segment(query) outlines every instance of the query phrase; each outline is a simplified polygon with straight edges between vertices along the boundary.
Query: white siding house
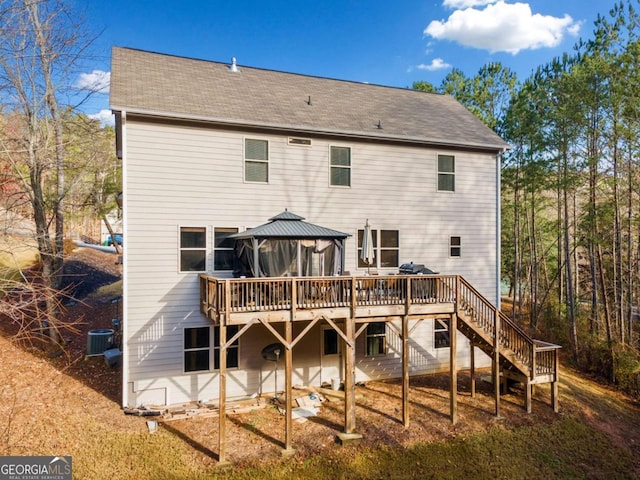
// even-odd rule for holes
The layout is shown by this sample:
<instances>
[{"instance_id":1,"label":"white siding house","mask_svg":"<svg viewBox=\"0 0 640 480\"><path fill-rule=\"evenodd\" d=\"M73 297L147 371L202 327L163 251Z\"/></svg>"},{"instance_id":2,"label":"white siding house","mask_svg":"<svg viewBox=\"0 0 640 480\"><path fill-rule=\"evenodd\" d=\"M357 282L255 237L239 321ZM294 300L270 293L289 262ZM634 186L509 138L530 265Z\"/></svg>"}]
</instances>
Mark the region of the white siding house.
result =
<instances>
[{"instance_id":1,"label":"white siding house","mask_svg":"<svg viewBox=\"0 0 640 480\"><path fill-rule=\"evenodd\" d=\"M112 60L111 106L117 117L118 145L124 171L124 238L123 405L165 404L218 398L216 327L200 310L199 274L228 278L234 274L226 235L261 225L285 209L306 218L308 222L349 234L344 248L344 271L363 276L367 270L358 260L359 234L368 219L376 237L376 270L380 275L397 273L402 263L417 262L442 275L461 275L495 306L499 301L499 154L508 146L449 96L243 67L233 73L228 65L115 47ZM263 325L252 326L230 350L227 377L227 397L240 397L284 388L284 374L275 386L275 362L263 359L260 351L275 340ZM342 347L326 325L319 323L293 349L293 384L318 385L342 377ZM383 324L381 334L374 328L358 337L356 345L356 381L401 376L401 347L393 329ZM441 321L429 317L411 334L409 362L411 375L448 370L449 354ZM468 365L469 341L458 333L458 363L463 368ZM294 336L306 327L303 321L293 325ZM385 344L372 355L377 340Z\"/></svg>"}]
</instances>

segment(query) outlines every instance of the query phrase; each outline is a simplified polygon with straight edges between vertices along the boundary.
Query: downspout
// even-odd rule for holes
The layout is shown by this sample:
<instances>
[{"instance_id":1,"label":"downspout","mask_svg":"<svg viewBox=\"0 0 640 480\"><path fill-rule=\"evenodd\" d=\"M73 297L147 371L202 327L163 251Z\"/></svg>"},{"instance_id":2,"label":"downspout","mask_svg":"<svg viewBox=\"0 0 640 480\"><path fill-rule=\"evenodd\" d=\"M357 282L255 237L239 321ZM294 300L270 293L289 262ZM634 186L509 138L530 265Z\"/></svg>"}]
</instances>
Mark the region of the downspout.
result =
<instances>
[{"instance_id":1,"label":"downspout","mask_svg":"<svg viewBox=\"0 0 640 480\"><path fill-rule=\"evenodd\" d=\"M507 150L505 149L496 155L496 307L499 311L501 307L501 155Z\"/></svg>"}]
</instances>

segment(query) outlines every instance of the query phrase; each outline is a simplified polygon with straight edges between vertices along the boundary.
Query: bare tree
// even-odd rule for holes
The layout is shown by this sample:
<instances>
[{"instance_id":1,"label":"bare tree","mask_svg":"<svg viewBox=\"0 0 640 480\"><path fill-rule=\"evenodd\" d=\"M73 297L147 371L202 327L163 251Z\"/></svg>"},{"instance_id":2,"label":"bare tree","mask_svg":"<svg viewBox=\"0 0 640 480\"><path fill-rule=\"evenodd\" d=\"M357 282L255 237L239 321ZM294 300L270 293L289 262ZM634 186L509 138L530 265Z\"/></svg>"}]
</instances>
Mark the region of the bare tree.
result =
<instances>
[{"instance_id":1,"label":"bare tree","mask_svg":"<svg viewBox=\"0 0 640 480\"><path fill-rule=\"evenodd\" d=\"M61 99L72 84L70 80L77 72L81 56L90 42L83 35L79 18L63 0L0 0L0 101L6 117L9 121L5 123L0 136L1 153L29 204L35 225L35 234L42 267L42 284L45 292L60 288L64 247L64 204L67 188L65 181L66 152L63 136L64 118L67 107ZM48 294L43 297L47 310L38 318L52 320L56 311L55 296ZM59 336L54 326L56 322L50 322L52 339L57 340Z\"/></svg>"}]
</instances>

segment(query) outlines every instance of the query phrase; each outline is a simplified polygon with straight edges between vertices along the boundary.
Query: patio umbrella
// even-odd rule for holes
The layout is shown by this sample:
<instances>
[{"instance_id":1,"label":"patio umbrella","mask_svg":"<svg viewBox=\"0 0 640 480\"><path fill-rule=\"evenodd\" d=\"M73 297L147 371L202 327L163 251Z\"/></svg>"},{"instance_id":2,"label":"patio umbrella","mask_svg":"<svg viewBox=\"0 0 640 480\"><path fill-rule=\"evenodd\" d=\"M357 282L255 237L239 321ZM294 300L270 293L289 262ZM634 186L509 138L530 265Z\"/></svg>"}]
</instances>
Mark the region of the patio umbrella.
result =
<instances>
[{"instance_id":1,"label":"patio umbrella","mask_svg":"<svg viewBox=\"0 0 640 480\"><path fill-rule=\"evenodd\" d=\"M362 248L360 257L367 265L367 271L369 274L369 269L375 258L373 241L371 228L369 224L367 218L363 233Z\"/></svg>"}]
</instances>

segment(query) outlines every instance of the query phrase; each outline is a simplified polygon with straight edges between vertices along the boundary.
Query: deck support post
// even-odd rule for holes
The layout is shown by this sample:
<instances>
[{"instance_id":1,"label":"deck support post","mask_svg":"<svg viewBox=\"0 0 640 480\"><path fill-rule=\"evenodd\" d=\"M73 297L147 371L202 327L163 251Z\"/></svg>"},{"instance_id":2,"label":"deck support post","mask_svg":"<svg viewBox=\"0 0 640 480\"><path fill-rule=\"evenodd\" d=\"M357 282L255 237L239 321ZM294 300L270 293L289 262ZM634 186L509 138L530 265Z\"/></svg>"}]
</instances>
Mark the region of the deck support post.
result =
<instances>
[{"instance_id":1,"label":"deck support post","mask_svg":"<svg viewBox=\"0 0 640 480\"><path fill-rule=\"evenodd\" d=\"M551 402L554 413L559 413L559 390L558 386L559 374L559 353L558 349L554 349L554 365L553 380L551 383Z\"/></svg>"},{"instance_id":2,"label":"deck support post","mask_svg":"<svg viewBox=\"0 0 640 480\"><path fill-rule=\"evenodd\" d=\"M471 398L475 398L476 390L476 385L475 362L475 346L473 342L470 342L470 392Z\"/></svg>"},{"instance_id":3,"label":"deck support post","mask_svg":"<svg viewBox=\"0 0 640 480\"><path fill-rule=\"evenodd\" d=\"M454 426L458 421L457 402L457 314L453 313L450 318L449 332L450 344L450 408L451 422Z\"/></svg>"},{"instance_id":4,"label":"deck support post","mask_svg":"<svg viewBox=\"0 0 640 480\"><path fill-rule=\"evenodd\" d=\"M525 383L525 408L527 413L532 413L532 403L533 385L530 378L526 378Z\"/></svg>"},{"instance_id":5,"label":"deck support post","mask_svg":"<svg viewBox=\"0 0 640 480\"><path fill-rule=\"evenodd\" d=\"M345 408L344 412L345 418L344 432L347 434L353 434L355 430L356 424L355 395L355 317L345 319L345 336L349 342L345 342L345 380L344 384L345 396Z\"/></svg>"},{"instance_id":6,"label":"deck support post","mask_svg":"<svg viewBox=\"0 0 640 480\"><path fill-rule=\"evenodd\" d=\"M500 390L501 386L500 369L500 350L499 346L500 340L500 318L499 311L496 307L495 311L494 324L494 332L493 379L495 394L495 418L501 418L500 411Z\"/></svg>"},{"instance_id":7,"label":"deck support post","mask_svg":"<svg viewBox=\"0 0 640 480\"><path fill-rule=\"evenodd\" d=\"M224 321L219 324L219 342L220 346L219 351L219 435L218 444L219 452L218 465L222 466L227 463L226 458L226 384L227 354L226 346L227 328Z\"/></svg>"},{"instance_id":8,"label":"deck support post","mask_svg":"<svg viewBox=\"0 0 640 480\"><path fill-rule=\"evenodd\" d=\"M402 377L403 375L402 384L402 409L403 425L407 428L409 425L409 366L408 362L409 358L409 346L408 342L409 334L408 321L408 316L404 315L402 319Z\"/></svg>"},{"instance_id":9,"label":"deck support post","mask_svg":"<svg viewBox=\"0 0 640 480\"><path fill-rule=\"evenodd\" d=\"M292 322L288 320L285 324L285 338L286 342L285 353L285 407L286 414L285 419L285 453L289 453L293 451L292 446L292 347Z\"/></svg>"}]
</instances>

